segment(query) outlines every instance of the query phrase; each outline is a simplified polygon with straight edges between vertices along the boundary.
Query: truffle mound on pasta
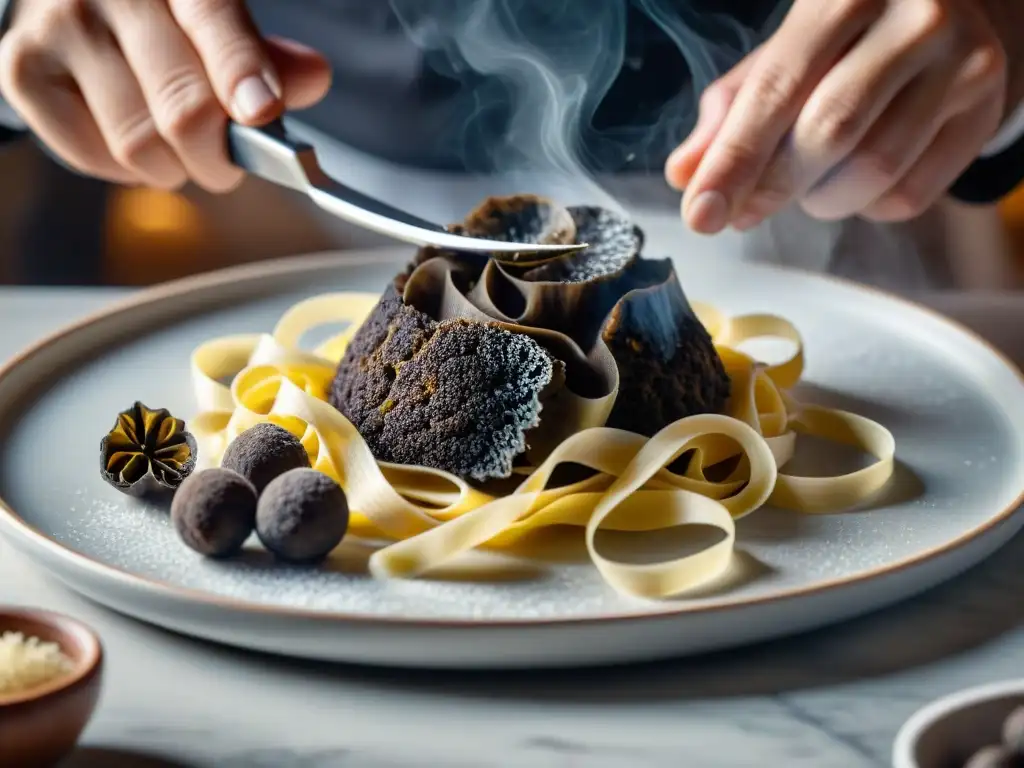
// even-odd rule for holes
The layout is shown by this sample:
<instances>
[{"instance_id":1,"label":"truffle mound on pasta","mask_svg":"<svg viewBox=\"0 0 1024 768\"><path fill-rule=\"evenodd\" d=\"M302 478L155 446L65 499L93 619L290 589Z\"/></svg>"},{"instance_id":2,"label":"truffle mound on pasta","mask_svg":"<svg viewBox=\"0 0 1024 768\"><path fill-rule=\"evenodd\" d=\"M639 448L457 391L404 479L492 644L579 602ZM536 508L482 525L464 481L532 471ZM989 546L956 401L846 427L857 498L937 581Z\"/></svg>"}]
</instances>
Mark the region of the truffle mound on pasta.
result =
<instances>
[{"instance_id":1,"label":"truffle mound on pasta","mask_svg":"<svg viewBox=\"0 0 1024 768\"><path fill-rule=\"evenodd\" d=\"M424 248L387 288L378 305L352 339L338 368L329 399L357 428L379 460L433 466L476 481L509 476L516 461L538 462L567 436L586 428L607 425L650 436L677 419L700 413L721 412L729 396L729 379L708 333L690 307L670 261L642 258L643 232L622 214L592 206L564 207L535 195L488 199L452 230L497 240L554 243L588 242L588 249L556 258L499 260L462 253ZM439 398L442 378L447 392Z\"/></svg>"}]
</instances>

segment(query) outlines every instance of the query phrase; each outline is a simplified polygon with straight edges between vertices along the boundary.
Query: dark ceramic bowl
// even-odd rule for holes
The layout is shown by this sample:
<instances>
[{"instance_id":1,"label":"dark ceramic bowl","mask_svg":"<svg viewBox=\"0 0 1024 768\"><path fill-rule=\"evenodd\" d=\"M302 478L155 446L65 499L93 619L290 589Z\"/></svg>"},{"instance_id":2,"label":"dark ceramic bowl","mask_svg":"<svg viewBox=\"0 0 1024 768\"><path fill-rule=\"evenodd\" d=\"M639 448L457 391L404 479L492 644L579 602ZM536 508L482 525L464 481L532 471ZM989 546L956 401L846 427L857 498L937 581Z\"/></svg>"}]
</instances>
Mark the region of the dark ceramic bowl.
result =
<instances>
[{"instance_id":1,"label":"dark ceramic bowl","mask_svg":"<svg viewBox=\"0 0 1024 768\"><path fill-rule=\"evenodd\" d=\"M963 766L972 755L984 747L1001 743L1002 725L1007 716L1017 708L1024 705L1024 679L1016 679L972 688L949 695L926 706L910 718L897 735L893 753L893 768L943 768Z\"/></svg>"},{"instance_id":2,"label":"dark ceramic bowl","mask_svg":"<svg viewBox=\"0 0 1024 768\"><path fill-rule=\"evenodd\" d=\"M0 633L7 631L21 632L27 637L34 636L45 642L56 642L73 663L73 672L57 680L26 692L10 695L0 694L0 768L41 768L52 766L72 751L94 711L102 685L103 653L101 642L93 631L78 621L62 615L44 611L0 606Z\"/></svg>"}]
</instances>

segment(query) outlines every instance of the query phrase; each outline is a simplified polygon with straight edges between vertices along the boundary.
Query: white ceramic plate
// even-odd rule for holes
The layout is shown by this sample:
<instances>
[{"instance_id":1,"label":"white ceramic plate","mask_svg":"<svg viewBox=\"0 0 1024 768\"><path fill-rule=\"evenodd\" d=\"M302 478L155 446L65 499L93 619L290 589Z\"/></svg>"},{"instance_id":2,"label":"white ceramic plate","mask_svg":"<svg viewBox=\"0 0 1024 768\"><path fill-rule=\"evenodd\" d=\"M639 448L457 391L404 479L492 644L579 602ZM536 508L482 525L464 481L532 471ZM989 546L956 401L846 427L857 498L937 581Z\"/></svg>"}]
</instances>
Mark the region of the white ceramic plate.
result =
<instances>
[{"instance_id":1,"label":"white ceramic plate","mask_svg":"<svg viewBox=\"0 0 1024 768\"><path fill-rule=\"evenodd\" d=\"M884 423L896 434L900 467L885 505L865 512L814 517L764 509L739 523L737 567L724 585L688 599L655 604L625 599L609 590L590 565L566 565L489 580L373 581L353 567L313 571L275 567L260 559L222 563L204 561L177 542L164 513L138 504L110 489L99 476L98 445L117 413L137 399L187 417L195 411L189 387L188 354L201 341L223 334L269 331L284 308L307 295L328 290L380 290L409 255L404 250L301 258L224 271L159 287L58 333L15 359L0 374L0 530L37 562L79 592L124 613L187 634L248 648L316 658L391 665L475 667L517 667L633 661L719 649L822 626L898 601L953 576L987 556L1019 530L1024 518L1014 514L1024 486L1024 384L1015 368L972 334L922 309L878 293L812 275L755 266L678 260L681 279L691 298L713 302L729 312L778 312L794 321L807 339L809 399L849 408ZM818 449L798 458L810 472L835 472L841 457Z\"/></svg>"}]
</instances>

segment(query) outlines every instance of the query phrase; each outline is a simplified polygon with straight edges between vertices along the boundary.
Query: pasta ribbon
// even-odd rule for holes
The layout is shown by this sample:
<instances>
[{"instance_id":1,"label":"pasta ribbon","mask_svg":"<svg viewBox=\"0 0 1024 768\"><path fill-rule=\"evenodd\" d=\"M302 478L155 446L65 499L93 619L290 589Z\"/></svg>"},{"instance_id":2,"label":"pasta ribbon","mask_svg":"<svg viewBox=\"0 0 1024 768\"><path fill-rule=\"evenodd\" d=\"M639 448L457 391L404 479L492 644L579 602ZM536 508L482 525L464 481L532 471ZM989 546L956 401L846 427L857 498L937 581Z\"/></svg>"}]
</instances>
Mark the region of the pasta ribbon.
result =
<instances>
[{"instance_id":1,"label":"pasta ribbon","mask_svg":"<svg viewBox=\"0 0 1024 768\"><path fill-rule=\"evenodd\" d=\"M503 494L476 487L442 470L378 462L351 422L326 401L335 370L353 336L380 297L365 293L333 293L312 297L289 308L270 334L226 336L203 343L191 356L191 374L199 413L190 423L204 466L218 466L226 446L243 431L264 420L276 423L300 438L314 468L336 479L345 490L351 511L349 534L385 542L369 560L370 573L379 578L411 578L429 572L462 553L479 548L505 550L527 535L567 526L580 528L591 560L609 586L632 597L658 599L676 596L717 579L728 569L735 548L737 520L767 504L805 513L835 512L865 502L886 484L894 468L895 439L882 425L852 413L799 403L788 391L799 382L804 366L803 340L795 327L783 318L765 313L729 317L710 305L694 304L694 310L711 335L733 385L726 413L695 415L670 424L651 438L601 426L581 430L559 442L537 466L517 468L518 487ZM695 553L655 562L626 562L602 553L597 533L610 530L625 535L694 526L716 528L724 535L713 544ZM802 477L783 473L802 434L853 445L876 459L864 469L834 477ZM748 339L767 336L784 338L796 345L792 357L773 365L763 365L736 348ZM341 322L349 325L310 352L300 346L304 335L318 326ZM556 468L570 463L594 470L588 478L564 486L550 484Z\"/></svg>"}]
</instances>

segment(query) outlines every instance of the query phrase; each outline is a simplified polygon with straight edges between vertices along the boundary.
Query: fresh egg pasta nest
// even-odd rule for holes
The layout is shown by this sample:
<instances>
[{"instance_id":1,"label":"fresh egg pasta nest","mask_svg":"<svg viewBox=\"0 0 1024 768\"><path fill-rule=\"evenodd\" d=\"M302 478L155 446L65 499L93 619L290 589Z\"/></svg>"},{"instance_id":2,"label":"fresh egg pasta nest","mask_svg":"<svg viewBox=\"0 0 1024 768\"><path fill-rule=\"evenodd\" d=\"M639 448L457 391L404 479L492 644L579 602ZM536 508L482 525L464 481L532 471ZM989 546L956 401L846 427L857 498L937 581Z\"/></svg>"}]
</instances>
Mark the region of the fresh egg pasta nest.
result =
<instances>
[{"instance_id":1,"label":"fresh egg pasta nest","mask_svg":"<svg viewBox=\"0 0 1024 768\"><path fill-rule=\"evenodd\" d=\"M571 435L553 449L541 465L519 469L525 478L512 493L497 496L437 469L378 462L351 422L327 402L329 386L350 339L377 304L378 295L342 292L312 297L289 308L271 334L230 336L211 340L195 350L190 364L199 412L189 426L199 442L202 466L217 466L229 441L258 422L272 421L300 437L314 467L337 480L345 489L352 512L349 534L387 542L370 559L370 572L379 578L416 577L476 547L499 550L558 525L582 527L590 557L606 582L625 595L655 599L681 595L720 576L729 566L735 544L735 521L767 504L806 514L851 509L879 491L892 474L895 449L893 434L877 423L853 413L800 403L789 393L803 374L803 341L794 326L781 317L762 314L728 317L708 305L692 304L695 312L711 336L731 380L732 392L725 414L701 414L680 419L649 438L618 429L594 426ZM694 525L718 528L725 537L696 554L650 563L621 562L603 555L595 543L597 531L645 532ZM833 477L800 477L784 473L800 435L813 435L857 447L877 459L863 469ZM755 337L782 337L797 345L793 357L776 365L763 365L736 349L742 342ZM311 328L347 321L347 329L310 352L300 348L299 341ZM595 469L594 476L566 486L549 486L554 469L567 462ZM666 469L687 451L692 453L683 475ZM723 478L713 470L729 460L735 467Z\"/></svg>"}]
</instances>

